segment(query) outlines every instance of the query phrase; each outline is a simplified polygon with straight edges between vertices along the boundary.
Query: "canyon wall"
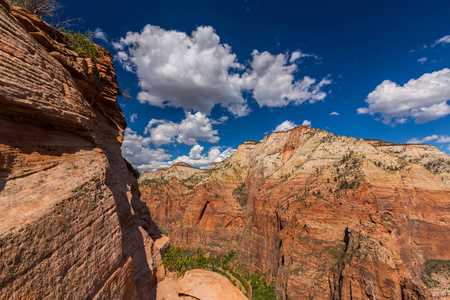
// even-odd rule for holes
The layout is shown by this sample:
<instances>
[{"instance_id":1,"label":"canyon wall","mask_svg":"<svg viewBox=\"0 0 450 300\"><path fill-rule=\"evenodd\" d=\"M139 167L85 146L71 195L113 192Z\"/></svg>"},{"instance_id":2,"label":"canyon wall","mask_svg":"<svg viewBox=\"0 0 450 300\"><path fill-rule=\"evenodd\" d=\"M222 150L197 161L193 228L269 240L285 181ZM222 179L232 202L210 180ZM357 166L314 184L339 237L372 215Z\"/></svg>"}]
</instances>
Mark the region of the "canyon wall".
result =
<instances>
[{"instance_id":1,"label":"canyon wall","mask_svg":"<svg viewBox=\"0 0 450 300\"><path fill-rule=\"evenodd\" d=\"M450 294L450 227L450 158L432 146L394 144L376 140L367 140L335 135L319 129L302 126L286 132L271 133L261 142L247 142L241 145L233 155L223 162L214 164L208 170L199 170L184 164L178 164L170 168L142 174L139 180L142 200L149 206L152 218L169 237L174 245L193 250L199 247L212 252L236 251L241 268L254 272L263 272L276 279L276 290L278 299L431 299L448 299Z\"/></svg>"},{"instance_id":2,"label":"canyon wall","mask_svg":"<svg viewBox=\"0 0 450 300\"><path fill-rule=\"evenodd\" d=\"M120 148L126 123L116 99L118 86L111 56L106 50L97 47L102 57L95 59L81 56L68 47L66 36L38 18L17 8L12 8L0 0L0 291L0 299L147 299L151 288L164 274L161 256L168 243L168 238L162 235L151 220L148 208L139 198L138 185L130 165L122 158Z\"/></svg>"}]
</instances>

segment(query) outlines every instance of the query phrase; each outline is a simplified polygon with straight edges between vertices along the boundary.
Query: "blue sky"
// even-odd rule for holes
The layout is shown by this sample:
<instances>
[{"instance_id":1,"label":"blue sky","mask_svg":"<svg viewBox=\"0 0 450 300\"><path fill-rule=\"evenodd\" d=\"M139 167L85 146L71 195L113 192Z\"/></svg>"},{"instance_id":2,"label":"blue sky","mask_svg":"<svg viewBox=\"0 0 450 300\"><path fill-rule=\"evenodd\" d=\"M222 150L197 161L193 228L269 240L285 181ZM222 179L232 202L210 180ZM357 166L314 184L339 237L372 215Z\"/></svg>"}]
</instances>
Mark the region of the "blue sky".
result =
<instances>
[{"instance_id":1,"label":"blue sky","mask_svg":"<svg viewBox=\"0 0 450 300\"><path fill-rule=\"evenodd\" d=\"M436 146L444 152L450 154L450 69L450 1L262 1L252 0L230 1L96 1L61 1L65 8L63 18L83 18L73 30L91 30L97 32L95 42L109 50L115 58L115 67L121 89L130 91L132 99L118 99L128 123L123 150L124 156L141 170L151 170L183 160L200 168L227 157L245 140L259 140L276 129L288 129L292 126L306 124L338 134L362 138L372 138L395 142L425 142Z\"/></svg>"}]
</instances>

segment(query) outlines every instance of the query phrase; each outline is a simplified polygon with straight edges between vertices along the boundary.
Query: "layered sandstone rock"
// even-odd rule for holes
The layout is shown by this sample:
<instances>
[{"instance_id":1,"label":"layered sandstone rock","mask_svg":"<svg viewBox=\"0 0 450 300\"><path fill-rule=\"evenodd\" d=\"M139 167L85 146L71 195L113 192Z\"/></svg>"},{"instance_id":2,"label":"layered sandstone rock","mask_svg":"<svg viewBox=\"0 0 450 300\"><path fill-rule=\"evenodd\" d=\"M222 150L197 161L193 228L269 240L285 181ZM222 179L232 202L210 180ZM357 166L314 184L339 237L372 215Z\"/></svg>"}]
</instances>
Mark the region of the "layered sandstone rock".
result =
<instances>
[{"instance_id":1,"label":"layered sandstone rock","mask_svg":"<svg viewBox=\"0 0 450 300\"><path fill-rule=\"evenodd\" d=\"M188 178L183 173L177 178L175 168L154 172L151 181L140 181L141 198L150 208L153 220L164 230L168 230L170 239L175 245L193 250L199 247L210 251L221 252L233 250L237 253L241 266L252 271L261 271L272 275L276 280L278 299L428 299L432 297L449 297L448 280L430 280L424 285L424 265L431 261L444 267L432 269L434 278L450 278L448 266L450 258L449 244L450 228L450 158L432 146L424 145L404 145L339 136L318 129L302 126L289 131L269 134L261 143L254 142L242 144L230 158Z\"/></svg>"},{"instance_id":2,"label":"layered sandstone rock","mask_svg":"<svg viewBox=\"0 0 450 300\"><path fill-rule=\"evenodd\" d=\"M238 288L231 284L227 278L215 272L198 269L188 271L177 283L175 289L164 298L164 300L190 299L195 300L245 300L247 299Z\"/></svg>"},{"instance_id":3,"label":"layered sandstone rock","mask_svg":"<svg viewBox=\"0 0 450 300\"><path fill-rule=\"evenodd\" d=\"M145 298L157 280L157 274L163 274L161 252L167 245L167 238L161 235L150 219L148 208L140 201L137 182L130 172L131 168L121 155L120 148L126 123L116 99L118 88L111 56L105 49L97 48L104 56L97 61L80 56L66 46L66 36L38 18L16 8L10 8L1 0L0 5L0 288L0 299L122 299Z\"/></svg>"}]
</instances>

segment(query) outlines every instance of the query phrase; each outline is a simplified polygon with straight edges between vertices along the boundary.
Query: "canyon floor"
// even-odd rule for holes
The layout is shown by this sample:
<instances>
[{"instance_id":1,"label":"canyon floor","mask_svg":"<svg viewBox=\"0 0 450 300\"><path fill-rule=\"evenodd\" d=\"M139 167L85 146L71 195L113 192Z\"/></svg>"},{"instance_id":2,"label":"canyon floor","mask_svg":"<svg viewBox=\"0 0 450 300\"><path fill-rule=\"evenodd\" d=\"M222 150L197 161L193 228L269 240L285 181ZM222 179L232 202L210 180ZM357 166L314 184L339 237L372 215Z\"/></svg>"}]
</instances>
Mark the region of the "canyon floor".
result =
<instances>
[{"instance_id":1,"label":"canyon floor","mask_svg":"<svg viewBox=\"0 0 450 300\"><path fill-rule=\"evenodd\" d=\"M288 131L271 133L262 140L244 142L230 158L200 170L181 162L169 168L138 174L122 156L121 148L127 124L117 101L119 90L111 54L103 48L92 44L100 56L94 58L79 54L70 47L67 34L55 29L36 16L0 0L0 299L247 299L246 295L253 299L450 299L450 157L432 146L401 144L342 136L307 126L300 126Z\"/></svg>"}]
</instances>

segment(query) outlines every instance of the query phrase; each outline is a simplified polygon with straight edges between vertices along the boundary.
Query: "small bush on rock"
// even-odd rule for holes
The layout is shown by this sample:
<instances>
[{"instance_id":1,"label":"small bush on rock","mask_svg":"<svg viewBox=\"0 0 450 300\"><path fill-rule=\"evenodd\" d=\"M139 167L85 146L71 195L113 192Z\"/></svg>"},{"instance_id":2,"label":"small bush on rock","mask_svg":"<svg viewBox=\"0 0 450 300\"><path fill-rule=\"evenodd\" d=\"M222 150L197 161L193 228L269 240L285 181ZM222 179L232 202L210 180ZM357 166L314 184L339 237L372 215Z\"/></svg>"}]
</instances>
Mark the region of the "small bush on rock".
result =
<instances>
[{"instance_id":1,"label":"small bush on rock","mask_svg":"<svg viewBox=\"0 0 450 300\"><path fill-rule=\"evenodd\" d=\"M62 31L67 33L68 45L71 49L77 52L80 56L87 57L91 57L95 62L99 58L103 57L103 54L98 50L96 46L91 40L93 36L92 32L88 31L84 34L79 31L77 32L70 30L66 32L63 28Z\"/></svg>"}]
</instances>

